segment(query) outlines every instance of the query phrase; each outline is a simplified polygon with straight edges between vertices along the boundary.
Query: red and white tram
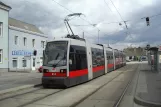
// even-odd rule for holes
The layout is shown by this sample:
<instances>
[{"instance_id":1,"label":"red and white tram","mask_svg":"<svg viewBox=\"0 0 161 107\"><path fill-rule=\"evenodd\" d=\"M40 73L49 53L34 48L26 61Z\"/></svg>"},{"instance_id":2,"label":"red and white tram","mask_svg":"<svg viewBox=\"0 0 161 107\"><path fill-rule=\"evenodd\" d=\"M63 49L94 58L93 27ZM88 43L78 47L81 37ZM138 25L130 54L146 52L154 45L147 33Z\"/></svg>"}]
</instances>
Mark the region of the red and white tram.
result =
<instances>
[{"instance_id":1,"label":"red and white tram","mask_svg":"<svg viewBox=\"0 0 161 107\"><path fill-rule=\"evenodd\" d=\"M126 65L125 54L122 52L103 45L90 44L84 40L80 40L68 38L62 38L64 39L51 41L47 43L44 53L43 70L42 85L45 87L52 86L56 86L68 87L76 85L81 83L86 82L100 76L105 74L125 65Z\"/></svg>"}]
</instances>

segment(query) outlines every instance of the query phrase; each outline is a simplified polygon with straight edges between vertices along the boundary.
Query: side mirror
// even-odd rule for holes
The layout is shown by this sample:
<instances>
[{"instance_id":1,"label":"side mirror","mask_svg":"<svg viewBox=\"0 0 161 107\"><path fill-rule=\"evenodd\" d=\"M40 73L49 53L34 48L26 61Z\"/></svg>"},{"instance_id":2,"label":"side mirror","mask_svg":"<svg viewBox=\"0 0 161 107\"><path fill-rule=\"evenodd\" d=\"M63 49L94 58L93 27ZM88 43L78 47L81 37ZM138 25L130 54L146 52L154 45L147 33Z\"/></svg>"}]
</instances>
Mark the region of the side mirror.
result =
<instances>
[{"instance_id":1,"label":"side mirror","mask_svg":"<svg viewBox=\"0 0 161 107\"><path fill-rule=\"evenodd\" d=\"M69 64L72 65L72 61L73 60L69 59Z\"/></svg>"}]
</instances>

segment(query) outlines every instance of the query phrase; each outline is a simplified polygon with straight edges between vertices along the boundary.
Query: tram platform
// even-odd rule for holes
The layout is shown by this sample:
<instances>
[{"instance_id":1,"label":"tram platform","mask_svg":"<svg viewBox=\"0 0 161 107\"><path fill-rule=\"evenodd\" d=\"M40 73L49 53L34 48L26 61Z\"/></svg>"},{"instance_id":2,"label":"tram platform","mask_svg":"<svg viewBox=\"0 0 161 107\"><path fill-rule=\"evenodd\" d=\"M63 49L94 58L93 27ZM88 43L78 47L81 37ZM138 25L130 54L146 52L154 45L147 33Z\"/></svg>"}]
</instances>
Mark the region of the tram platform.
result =
<instances>
[{"instance_id":1,"label":"tram platform","mask_svg":"<svg viewBox=\"0 0 161 107\"><path fill-rule=\"evenodd\" d=\"M153 70L152 72L151 67L151 66L146 63L142 63L140 66L140 71L138 77L136 89L136 93L134 98L134 102L140 105L145 106L152 107L156 107L161 106L161 72L160 68L159 71L155 71Z\"/></svg>"}]
</instances>

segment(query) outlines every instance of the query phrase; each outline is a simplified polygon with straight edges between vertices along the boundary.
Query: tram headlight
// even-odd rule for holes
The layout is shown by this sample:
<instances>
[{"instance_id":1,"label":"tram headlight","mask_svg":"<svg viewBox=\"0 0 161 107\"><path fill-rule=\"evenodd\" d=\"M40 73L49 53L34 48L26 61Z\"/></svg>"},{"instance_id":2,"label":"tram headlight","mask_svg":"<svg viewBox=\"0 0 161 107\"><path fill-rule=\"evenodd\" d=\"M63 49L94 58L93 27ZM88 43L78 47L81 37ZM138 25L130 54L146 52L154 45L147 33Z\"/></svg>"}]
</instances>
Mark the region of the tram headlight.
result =
<instances>
[{"instance_id":1,"label":"tram headlight","mask_svg":"<svg viewBox=\"0 0 161 107\"><path fill-rule=\"evenodd\" d=\"M63 73L63 69L62 70L61 68L60 73Z\"/></svg>"},{"instance_id":2,"label":"tram headlight","mask_svg":"<svg viewBox=\"0 0 161 107\"><path fill-rule=\"evenodd\" d=\"M46 73L50 71L48 69L44 69L43 72Z\"/></svg>"},{"instance_id":3,"label":"tram headlight","mask_svg":"<svg viewBox=\"0 0 161 107\"><path fill-rule=\"evenodd\" d=\"M60 73L66 73L66 69L62 69L61 68Z\"/></svg>"}]
</instances>

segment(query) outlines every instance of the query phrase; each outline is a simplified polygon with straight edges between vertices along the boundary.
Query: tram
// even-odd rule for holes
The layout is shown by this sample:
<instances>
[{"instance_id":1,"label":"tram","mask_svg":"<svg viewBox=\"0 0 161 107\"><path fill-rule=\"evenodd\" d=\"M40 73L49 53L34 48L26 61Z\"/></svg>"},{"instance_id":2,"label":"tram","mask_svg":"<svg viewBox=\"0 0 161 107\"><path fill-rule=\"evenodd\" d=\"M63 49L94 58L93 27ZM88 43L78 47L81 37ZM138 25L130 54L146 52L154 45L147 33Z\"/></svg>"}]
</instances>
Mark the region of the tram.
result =
<instances>
[{"instance_id":1,"label":"tram","mask_svg":"<svg viewBox=\"0 0 161 107\"><path fill-rule=\"evenodd\" d=\"M126 57L124 52L114 49L111 48L101 44L92 44L83 39L82 40L70 38L62 38L64 39L50 41L48 42L47 43L46 47L43 53L43 59L44 57L43 64L43 69L42 84L44 88L46 88L50 86L63 87L65 88L80 84L106 74L107 73L115 70L126 65Z\"/></svg>"}]
</instances>

